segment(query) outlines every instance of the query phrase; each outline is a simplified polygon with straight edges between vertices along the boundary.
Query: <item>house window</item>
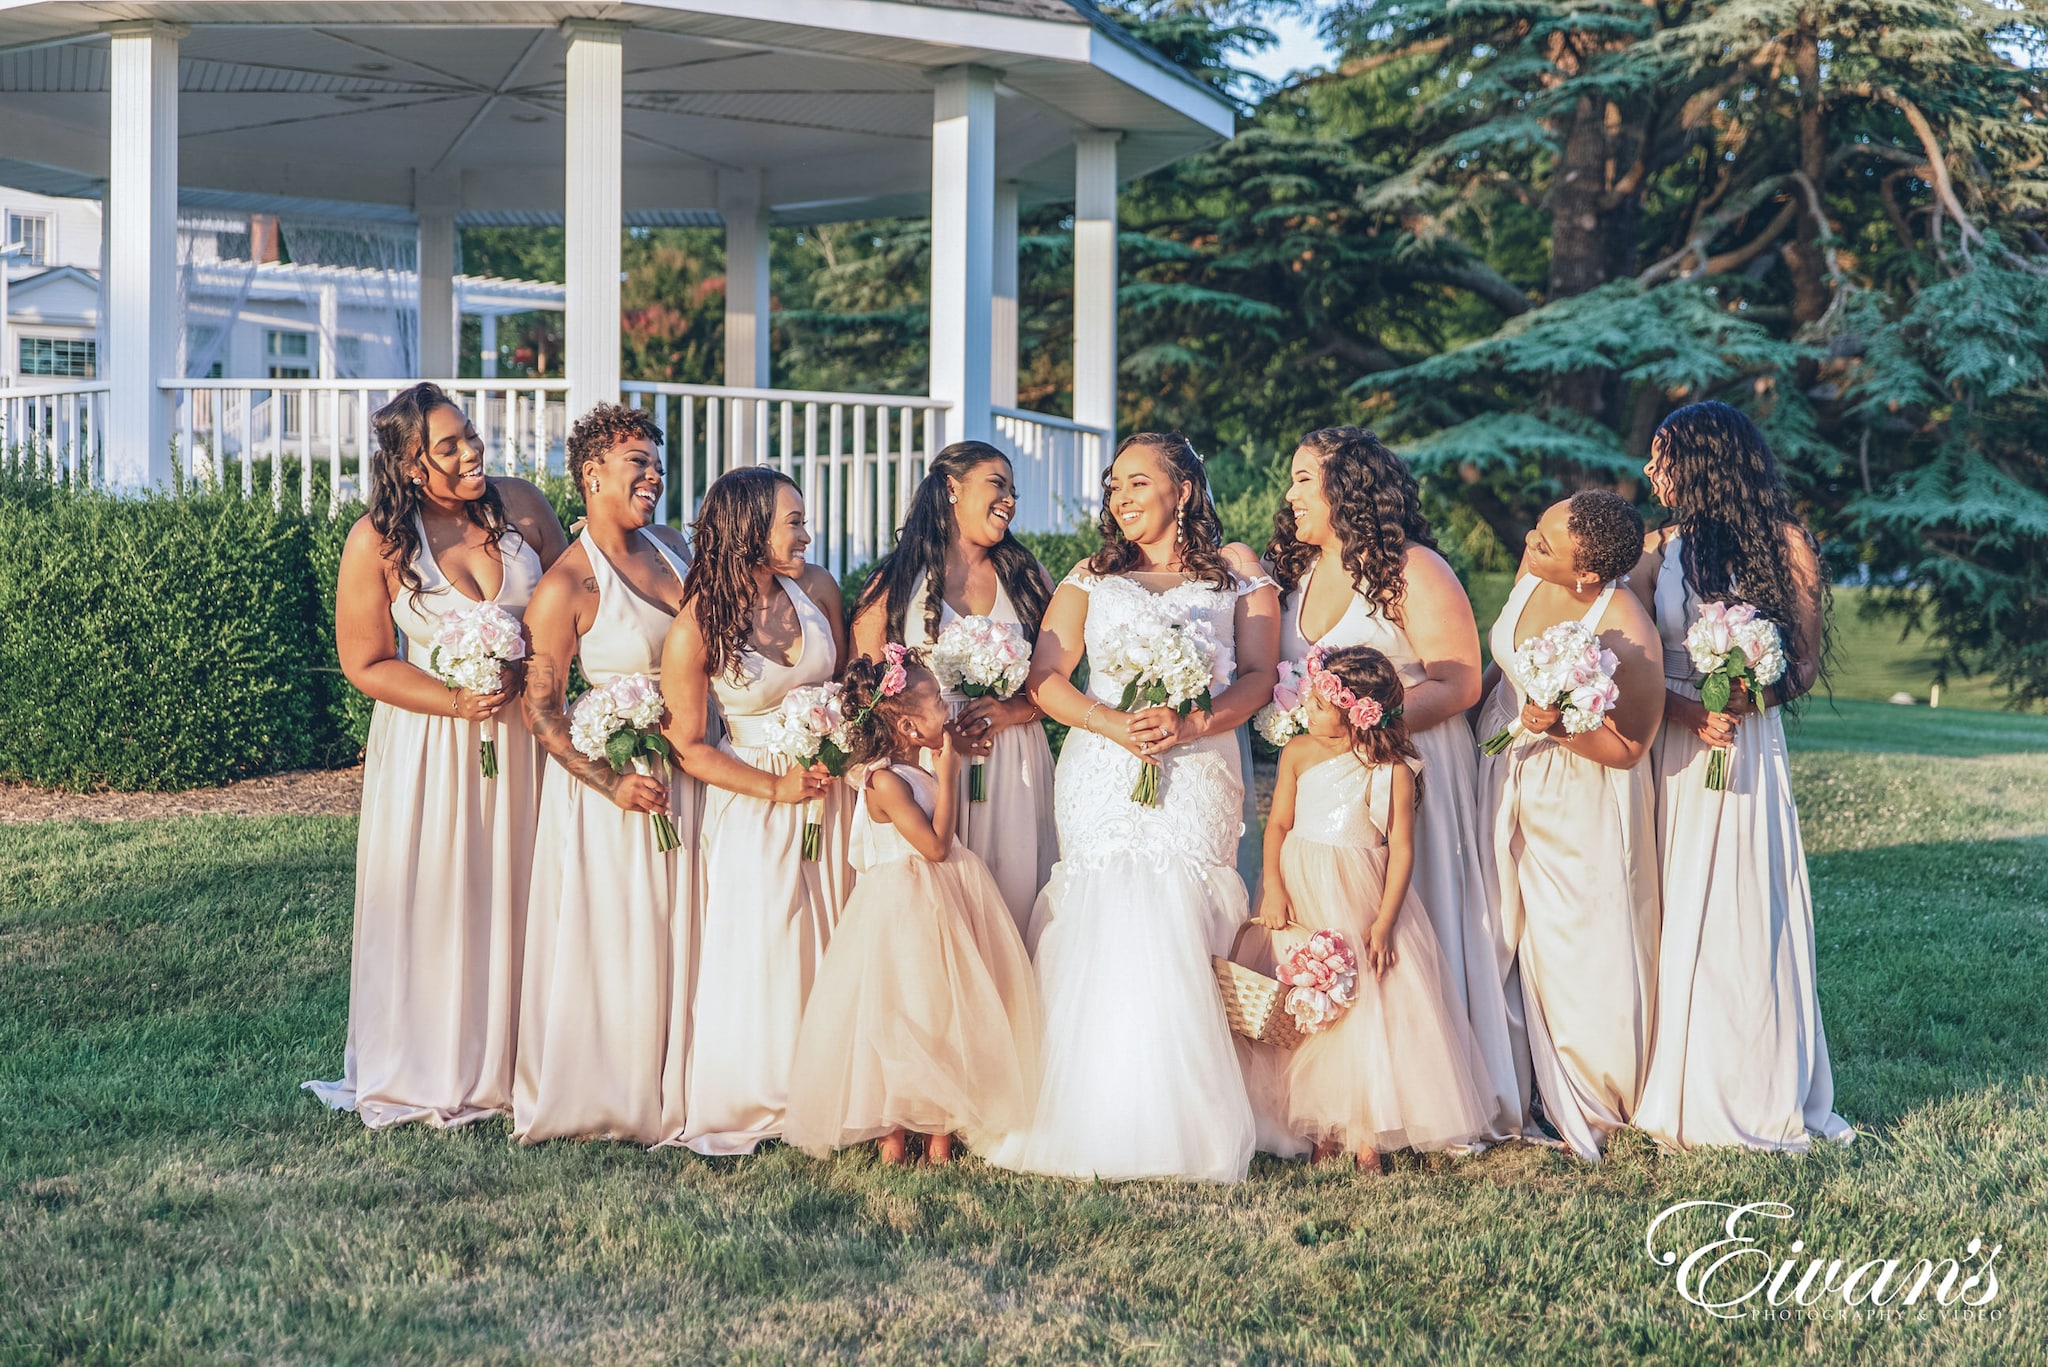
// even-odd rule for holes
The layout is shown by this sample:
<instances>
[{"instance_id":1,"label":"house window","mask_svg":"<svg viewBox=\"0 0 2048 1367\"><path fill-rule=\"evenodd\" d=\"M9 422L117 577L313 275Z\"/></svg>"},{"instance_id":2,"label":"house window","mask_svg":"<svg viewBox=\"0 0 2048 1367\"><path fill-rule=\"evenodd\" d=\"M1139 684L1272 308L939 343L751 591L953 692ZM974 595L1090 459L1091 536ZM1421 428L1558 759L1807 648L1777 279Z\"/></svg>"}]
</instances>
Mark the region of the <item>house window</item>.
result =
<instances>
[{"instance_id":1,"label":"house window","mask_svg":"<svg viewBox=\"0 0 2048 1367\"><path fill-rule=\"evenodd\" d=\"M223 377L223 363L218 354L221 330L215 327L203 326L193 326L186 329L186 363L189 375L190 368L211 353L215 355L200 378L218 379Z\"/></svg>"},{"instance_id":2,"label":"house window","mask_svg":"<svg viewBox=\"0 0 2048 1367\"><path fill-rule=\"evenodd\" d=\"M278 379L310 379L313 375L311 364L311 335L306 333L272 330L266 334L266 351L269 378Z\"/></svg>"},{"instance_id":3,"label":"house window","mask_svg":"<svg viewBox=\"0 0 2048 1367\"><path fill-rule=\"evenodd\" d=\"M77 339L23 336L19 338L20 373L24 375L71 378L96 378L96 342L91 339Z\"/></svg>"},{"instance_id":4,"label":"house window","mask_svg":"<svg viewBox=\"0 0 2048 1367\"><path fill-rule=\"evenodd\" d=\"M47 216L15 214L9 213L7 217L5 242L0 242L0 248L19 242L22 249L15 258L24 264L42 266L48 263L49 220Z\"/></svg>"}]
</instances>

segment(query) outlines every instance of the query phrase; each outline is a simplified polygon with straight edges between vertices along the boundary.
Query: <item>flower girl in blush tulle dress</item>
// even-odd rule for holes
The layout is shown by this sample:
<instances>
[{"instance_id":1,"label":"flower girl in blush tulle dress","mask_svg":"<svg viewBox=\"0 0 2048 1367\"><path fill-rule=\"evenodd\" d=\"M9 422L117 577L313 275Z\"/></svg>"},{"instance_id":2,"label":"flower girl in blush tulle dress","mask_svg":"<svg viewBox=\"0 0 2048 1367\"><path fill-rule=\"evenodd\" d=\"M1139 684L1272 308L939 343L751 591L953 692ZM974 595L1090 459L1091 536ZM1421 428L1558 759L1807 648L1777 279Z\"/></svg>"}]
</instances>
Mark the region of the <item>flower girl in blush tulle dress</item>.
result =
<instances>
[{"instance_id":1,"label":"flower girl in blush tulle dress","mask_svg":"<svg viewBox=\"0 0 2048 1367\"><path fill-rule=\"evenodd\" d=\"M849 845L857 880L813 987L797 1043L784 1138L816 1156L878 1137L884 1162L903 1163L910 1132L925 1135L929 1161L948 1162L956 1133L977 1149L1030 1121L1039 1083L1040 1016L1032 965L1002 894L981 858L955 838L962 799L957 745L939 683L916 653L891 642L880 661L856 659L844 675L860 792ZM939 768L936 776L915 765L920 750L930 750Z\"/></svg>"},{"instance_id":2,"label":"flower girl in blush tulle dress","mask_svg":"<svg viewBox=\"0 0 2048 1367\"><path fill-rule=\"evenodd\" d=\"M1384 1152L1465 1147L1486 1135L1492 1110L1463 1008L1429 918L1412 889L1420 759L1400 719L1404 686L1387 656L1367 646L1309 654L1307 729L1282 750L1265 843L1266 863L1259 920L1273 931L1337 931L1356 955L1358 972L1351 1008L1293 1049L1282 1084L1287 1128L1313 1145L1318 1160L1350 1150L1361 1168L1377 1170ZM1286 934L1275 945L1285 958Z\"/></svg>"}]
</instances>

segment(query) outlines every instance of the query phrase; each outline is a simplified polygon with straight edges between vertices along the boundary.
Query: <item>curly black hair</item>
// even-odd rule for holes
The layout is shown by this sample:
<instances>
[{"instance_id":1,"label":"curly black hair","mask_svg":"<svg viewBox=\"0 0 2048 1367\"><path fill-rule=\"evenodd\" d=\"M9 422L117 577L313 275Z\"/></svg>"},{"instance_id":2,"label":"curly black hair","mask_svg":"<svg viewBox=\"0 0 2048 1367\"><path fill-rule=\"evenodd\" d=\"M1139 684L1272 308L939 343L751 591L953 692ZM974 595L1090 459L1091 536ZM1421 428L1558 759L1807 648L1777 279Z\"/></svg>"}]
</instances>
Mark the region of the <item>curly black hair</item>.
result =
<instances>
[{"instance_id":1,"label":"curly black hair","mask_svg":"<svg viewBox=\"0 0 2048 1367\"><path fill-rule=\"evenodd\" d=\"M1342 563L1353 584L1369 594L1389 621L1401 625L1405 583L1401 555L1408 544L1439 549L1422 508L1418 482L1400 457L1371 432L1353 425L1310 431L1298 444L1319 455L1323 492L1341 548ZM1294 509L1282 500L1266 554L1283 596L1297 588L1320 555L1320 548L1297 540Z\"/></svg>"},{"instance_id":2,"label":"curly black hair","mask_svg":"<svg viewBox=\"0 0 2048 1367\"><path fill-rule=\"evenodd\" d=\"M1767 440L1748 417L1728 404L1709 400L1679 407L1662 422L1654 439L1676 523L1686 583L1701 601L1745 602L1779 625L1788 665L1787 678L1802 692L1825 676L1830 635L1826 576L1821 579L1823 638L1820 660L1802 660L1795 628L1799 617L1799 591L1787 551L1786 528L1797 528L1812 547L1815 541L1795 510Z\"/></svg>"},{"instance_id":3,"label":"curly black hair","mask_svg":"<svg viewBox=\"0 0 2048 1367\"><path fill-rule=\"evenodd\" d=\"M588 496L584 478L589 466L598 462L622 441L635 437L644 438L659 451L664 437L650 412L602 401L577 419L566 440L566 471L579 492Z\"/></svg>"},{"instance_id":4,"label":"curly black hair","mask_svg":"<svg viewBox=\"0 0 2048 1367\"><path fill-rule=\"evenodd\" d=\"M1116 459L1133 446L1146 446L1157 452L1175 483L1188 492L1181 511L1179 556L1182 569L1194 579L1226 592L1236 583L1234 573L1222 550L1225 543L1222 525L1210 492L1202 459L1187 436L1176 433L1134 433L1120 442L1102 476L1103 500L1097 524L1102 546L1087 561L1088 572L1102 577L1129 572L1142 562L1137 545L1125 538L1110 505L1109 490Z\"/></svg>"},{"instance_id":5,"label":"curly black hair","mask_svg":"<svg viewBox=\"0 0 2048 1367\"><path fill-rule=\"evenodd\" d=\"M1606 489L1586 489L1575 493L1569 501L1567 529L1573 540L1574 570L1594 574L1603 585L1625 576L1642 557L1645 523L1634 503Z\"/></svg>"}]
</instances>

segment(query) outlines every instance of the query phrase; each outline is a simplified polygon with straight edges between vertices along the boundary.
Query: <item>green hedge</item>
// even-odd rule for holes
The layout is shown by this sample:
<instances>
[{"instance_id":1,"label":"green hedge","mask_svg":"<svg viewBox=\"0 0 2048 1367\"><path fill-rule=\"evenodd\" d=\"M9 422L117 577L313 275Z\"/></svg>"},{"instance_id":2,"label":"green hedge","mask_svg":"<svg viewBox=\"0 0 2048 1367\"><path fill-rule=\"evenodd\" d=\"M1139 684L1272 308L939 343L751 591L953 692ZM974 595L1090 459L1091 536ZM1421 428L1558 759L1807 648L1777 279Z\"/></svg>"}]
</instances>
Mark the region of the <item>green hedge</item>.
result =
<instances>
[{"instance_id":1,"label":"green hedge","mask_svg":"<svg viewBox=\"0 0 2048 1367\"><path fill-rule=\"evenodd\" d=\"M66 788L175 789L333 761L350 747L334 725L331 634L313 569L326 520L272 510L266 501L216 494L134 499L52 489L33 480L0 478L0 777Z\"/></svg>"}]
</instances>

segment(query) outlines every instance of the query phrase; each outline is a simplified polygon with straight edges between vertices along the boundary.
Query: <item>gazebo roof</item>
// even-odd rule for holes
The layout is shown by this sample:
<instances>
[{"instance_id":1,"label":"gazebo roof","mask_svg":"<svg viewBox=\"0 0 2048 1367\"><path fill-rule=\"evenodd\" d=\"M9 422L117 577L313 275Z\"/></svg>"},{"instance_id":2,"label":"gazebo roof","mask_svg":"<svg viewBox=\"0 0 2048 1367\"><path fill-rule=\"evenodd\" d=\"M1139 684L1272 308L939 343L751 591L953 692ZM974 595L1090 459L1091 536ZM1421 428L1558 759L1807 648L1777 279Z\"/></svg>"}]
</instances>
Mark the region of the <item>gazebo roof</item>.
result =
<instances>
[{"instance_id":1,"label":"gazebo roof","mask_svg":"<svg viewBox=\"0 0 2048 1367\"><path fill-rule=\"evenodd\" d=\"M970 62L997 71L996 175L1018 181L1026 205L1073 197L1073 135L1088 129L1119 130L1118 173L1139 176L1230 134L1232 105L1126 34L1086 0L639 0L619 5L530 0L256 0L243 3L81 3L77 0L0 0L0 126L8 129L0 181L53 193L94 193L108 166L108 22L153 19L190 28L180 47L180 183L189 206L411 220L416 175L462 182L461 222L559 222L563 196L565 19L600 19L626 24L624 204L628 223L715 222L719 172L760 172L777 221L809 222L923 212L930 186L933 71Z\"/></svg>"}]
</instances>

